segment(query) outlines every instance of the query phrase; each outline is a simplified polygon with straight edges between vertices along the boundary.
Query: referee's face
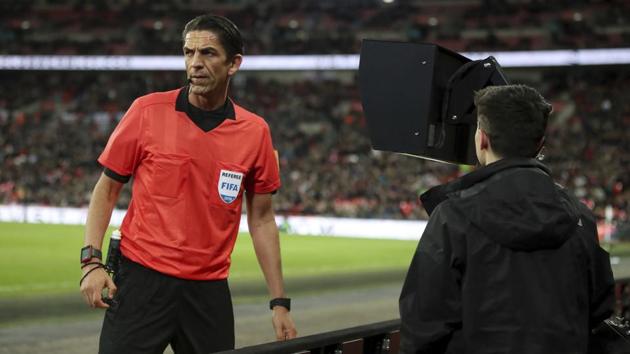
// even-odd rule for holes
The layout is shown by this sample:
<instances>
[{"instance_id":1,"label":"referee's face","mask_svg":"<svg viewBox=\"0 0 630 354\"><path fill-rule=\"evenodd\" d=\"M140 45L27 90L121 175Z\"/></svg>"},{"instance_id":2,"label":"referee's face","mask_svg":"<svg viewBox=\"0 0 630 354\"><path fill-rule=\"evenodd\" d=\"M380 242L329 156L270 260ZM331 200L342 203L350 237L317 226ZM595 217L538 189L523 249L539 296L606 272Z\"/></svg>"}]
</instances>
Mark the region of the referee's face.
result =
<instances>
[{"instance_id":1,"label":"referee's face","mask_svg":"<svg viewBox=\"0 0 630 354\"><path fill-rule=\"evenodd\" d=\"M239 54L233 58L228 60L225 50L221 44L218 37L215 33L208 31L192 31L186 34L183 49L185 60L187 75L189 80L191 93L206 96L219 94L223 94L226 92L229 79L239 68L242 58Z\"/></svg>"}]
</instances>

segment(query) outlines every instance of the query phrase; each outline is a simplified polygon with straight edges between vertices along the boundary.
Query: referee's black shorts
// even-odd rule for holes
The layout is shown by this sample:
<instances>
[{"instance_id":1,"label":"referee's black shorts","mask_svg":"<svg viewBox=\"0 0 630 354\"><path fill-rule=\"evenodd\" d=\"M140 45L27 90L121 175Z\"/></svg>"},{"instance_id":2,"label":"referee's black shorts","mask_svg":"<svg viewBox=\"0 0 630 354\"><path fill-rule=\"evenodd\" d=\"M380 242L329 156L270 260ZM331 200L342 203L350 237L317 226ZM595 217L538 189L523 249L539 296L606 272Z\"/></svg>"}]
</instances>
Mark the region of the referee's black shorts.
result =
<instances>
[{"instance_id":1,"label":"referee's black shorts","mask_svg":"<svg viewBox=\"0 0 630 354\"><path fill-rule=\"evenodd\" d=\"M99 354L118 354L123 353L136 354L163 353L169 343L176 353L210 353L234 348L234 322L231 298L227 280L209 281L197 281L181 279L165 275L142 266L124 258L115 281L118 289L114 302L106 312L100 337Z\"/></svg>"}]
</instances>

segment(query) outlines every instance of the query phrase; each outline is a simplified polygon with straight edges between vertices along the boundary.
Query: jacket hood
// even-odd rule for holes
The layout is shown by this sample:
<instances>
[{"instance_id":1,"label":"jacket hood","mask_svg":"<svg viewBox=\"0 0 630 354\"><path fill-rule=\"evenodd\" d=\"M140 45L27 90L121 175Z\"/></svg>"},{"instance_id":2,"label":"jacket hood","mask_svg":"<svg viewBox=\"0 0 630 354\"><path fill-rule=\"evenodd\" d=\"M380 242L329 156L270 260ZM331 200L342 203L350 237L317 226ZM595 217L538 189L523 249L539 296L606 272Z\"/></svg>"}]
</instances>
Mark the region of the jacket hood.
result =
<instances>
[{"instance_id":1,"label":"jacket hood","mask_svg":"<svg viewBox=\"0 0 630 354\"><path fill-rule=\"evenodd\" d=\"M504 246L516 250L529 251L559 247L570 237L580 221L578 210L569 197L553 182L546 167L537 160L501 160L471 173L450 184L441 187L440 193L443 199L451 199L453 207L459 211L458 215L464 215L473 226L483 232L487 237Z\"/></svg>"}]
</instances>

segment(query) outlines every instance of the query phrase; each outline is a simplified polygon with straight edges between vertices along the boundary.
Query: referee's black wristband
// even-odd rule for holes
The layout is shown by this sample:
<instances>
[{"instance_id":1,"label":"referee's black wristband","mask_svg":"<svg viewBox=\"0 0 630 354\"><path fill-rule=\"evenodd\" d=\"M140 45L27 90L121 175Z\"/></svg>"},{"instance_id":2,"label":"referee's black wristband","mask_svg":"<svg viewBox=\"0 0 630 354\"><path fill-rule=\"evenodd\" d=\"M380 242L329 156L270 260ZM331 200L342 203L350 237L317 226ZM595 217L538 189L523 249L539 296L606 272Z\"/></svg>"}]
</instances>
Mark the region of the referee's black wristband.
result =
<instances>
[{"instance_id":1,"label":"referee's black wristband","mask_svg":"<svg viewBox=\"0 0 630 354\"><path fill-rule=\"evenodd\" d=\"M291 299L289 298L275 298L270 301L269 306L271 310L272 308L276 306L280 306L285 307L289 312L291 309Z\"/></svg>"}]
</instances>

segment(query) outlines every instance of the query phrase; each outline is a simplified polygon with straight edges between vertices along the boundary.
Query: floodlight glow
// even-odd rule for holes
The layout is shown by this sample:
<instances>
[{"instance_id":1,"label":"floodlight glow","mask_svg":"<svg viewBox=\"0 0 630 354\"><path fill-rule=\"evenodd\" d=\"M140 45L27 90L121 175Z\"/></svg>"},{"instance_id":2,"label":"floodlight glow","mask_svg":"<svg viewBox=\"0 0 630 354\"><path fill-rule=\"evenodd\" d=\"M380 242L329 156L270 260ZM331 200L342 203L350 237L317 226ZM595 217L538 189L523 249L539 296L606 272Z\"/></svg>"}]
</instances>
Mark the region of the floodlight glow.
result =
<instances>
[{"instance_id":1,"label":"floodlight glow","mask_svg":"<svg viewBox=\"0 0 630 354\"><path fill-rule=\"evenodd\" d=\"M115 71L119 70L132 71L177 71L185 69L183 56L75 56L53 55L0 55L0 70L86 70ZM461 54L473 60L486 58L491 55L495 57L502 67L540 67L594 65L611 65L630 64L630 48L610 49L553 50L537 51L481 52L465 52ZM244 57L241 70L248 71L295 71L318 70L356 70L359 65L359 55L255 55Z\"/></svg>"}]
</instances>

